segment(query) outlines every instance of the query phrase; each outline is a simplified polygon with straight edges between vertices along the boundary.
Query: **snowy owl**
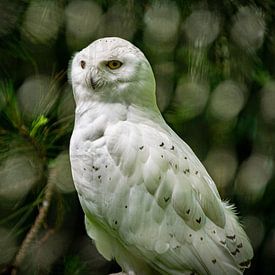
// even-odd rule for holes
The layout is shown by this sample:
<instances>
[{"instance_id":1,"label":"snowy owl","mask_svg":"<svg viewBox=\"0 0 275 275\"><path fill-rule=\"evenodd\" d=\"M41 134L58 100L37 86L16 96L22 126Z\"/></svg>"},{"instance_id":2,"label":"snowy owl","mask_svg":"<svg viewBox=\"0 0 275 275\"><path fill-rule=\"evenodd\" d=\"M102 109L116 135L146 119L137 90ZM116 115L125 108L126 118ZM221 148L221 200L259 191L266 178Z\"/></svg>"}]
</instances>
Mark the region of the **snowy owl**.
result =
<instances>
[{"instance_id":1,"label":"snowy owl","mask_svg":"<svg viewBox=\"0 0 275 275\"><path fill-rule=\"evenodd\" d=\"M73 178L85 216L85 222L87 233L94 241L99 252L108 260L115 259L125 273L133 274L242 274L245 268L249 267L253 252L250 243L231 206L221 200L215 184L204 167L190 148L165 122L156 104L155 87L155 80L150 64L142 52L129 42L120 38L102 38L92 43L73 57L70 67L70 78L76 103L75 124L70 144L70 156Z\"/></svg>"}]
</instances>

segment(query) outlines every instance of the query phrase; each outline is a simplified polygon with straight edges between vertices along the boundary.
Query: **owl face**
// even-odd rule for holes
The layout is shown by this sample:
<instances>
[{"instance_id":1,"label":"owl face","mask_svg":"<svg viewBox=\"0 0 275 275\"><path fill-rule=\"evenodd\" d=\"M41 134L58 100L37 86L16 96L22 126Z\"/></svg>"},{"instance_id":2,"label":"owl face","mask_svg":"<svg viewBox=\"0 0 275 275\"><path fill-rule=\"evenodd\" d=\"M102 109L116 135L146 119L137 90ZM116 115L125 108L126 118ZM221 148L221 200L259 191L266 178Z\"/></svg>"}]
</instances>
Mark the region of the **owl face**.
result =
<instances>
[{"instance_id":1,"label":"owl face","mask_svg":"<svg viewBox=\"0 0 275 275\"><path fill-rule=\"evenodd\" d=\"M74 56L71 64L70 77L73 88L76 101L83 100L96 100L118 102L134 102L141 97L148 100L149 93L154 95L155 86L155 82L151 66L141 51L129 42L120 38L104 38L95 41Z\"/></svg>"}]
</instances>

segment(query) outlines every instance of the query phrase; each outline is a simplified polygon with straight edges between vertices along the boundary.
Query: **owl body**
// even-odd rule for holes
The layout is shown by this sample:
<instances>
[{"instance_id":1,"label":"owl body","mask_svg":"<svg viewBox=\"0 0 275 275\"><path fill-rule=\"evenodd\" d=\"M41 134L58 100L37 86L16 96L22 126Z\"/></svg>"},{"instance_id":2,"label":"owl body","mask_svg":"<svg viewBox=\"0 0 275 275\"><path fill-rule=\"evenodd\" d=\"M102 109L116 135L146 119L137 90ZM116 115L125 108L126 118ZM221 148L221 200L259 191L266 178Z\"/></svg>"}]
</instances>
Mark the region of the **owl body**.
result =
<instances>
[{"instance_id":1,"label":"owl body","mask_svg":"<svg viewBox=\"0 0 275 275\"><path fill-rule=\"evenodd\" d=\"M246 236L230 206L222 202L213 181L188 145L166 124L159 111L155 102L155 85L152 70L147 60L141 52L127 41L116 38L107 38L96 41L74 57L72 64L71 77L76 103L75 125L70 146L70 154L73 178L85 216L87 233L93 239L100 253L108 260L115 259L125 272L134 272L138 274L240 274L248 266L253 254L250 244ZM113 60L121 63L119 68L107 68L107 63Z\"/></svg>"}]
</instances>

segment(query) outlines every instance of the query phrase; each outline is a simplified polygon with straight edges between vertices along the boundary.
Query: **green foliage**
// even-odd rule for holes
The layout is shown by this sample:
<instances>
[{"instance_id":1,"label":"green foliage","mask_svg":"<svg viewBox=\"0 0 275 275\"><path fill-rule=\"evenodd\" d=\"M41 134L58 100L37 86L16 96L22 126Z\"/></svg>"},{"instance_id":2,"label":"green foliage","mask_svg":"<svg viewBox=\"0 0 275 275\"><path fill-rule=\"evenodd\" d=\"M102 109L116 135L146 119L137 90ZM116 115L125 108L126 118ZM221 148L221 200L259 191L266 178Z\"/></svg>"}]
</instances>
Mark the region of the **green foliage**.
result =
<instances>
[{"instance_id":1,"label":"green foliage","mask_svg":"<svg viewBox=\"0 0 275 275\"><path fill-rule=\"evenodd\" d=\"M77 255L72 255L74 256L68 256L65 260L64 262L65 266L64 274L67 275L78 275L87 274L87 270L84 263L83 262Z\"/></svg>"}]
</instances>

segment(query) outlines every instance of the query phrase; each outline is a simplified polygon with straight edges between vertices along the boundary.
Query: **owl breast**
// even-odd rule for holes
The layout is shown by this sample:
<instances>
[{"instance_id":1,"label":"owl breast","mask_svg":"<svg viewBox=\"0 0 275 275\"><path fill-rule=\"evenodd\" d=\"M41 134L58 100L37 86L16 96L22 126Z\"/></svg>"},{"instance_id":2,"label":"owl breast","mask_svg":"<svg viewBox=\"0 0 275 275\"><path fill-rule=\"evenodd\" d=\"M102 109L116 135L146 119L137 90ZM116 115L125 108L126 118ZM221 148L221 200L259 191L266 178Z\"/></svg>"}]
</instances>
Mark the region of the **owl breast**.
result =
<instances>
[{"instance_id":1,"label":"owl breast","mask_svg":"<svg viewBox=\"0 0 275 275\"><path fill-rule=\"evenodd\" d=\"M76 121L70 144L70 154L73 179L83 208L87 216L92 216L96 219L100 219L104 223L110 225L115 225L116 218L110 220L106 217L110 217L109 212L119 208L115 205L121 203L122 198L129 190L122 188L127 179L120 172L120 170L115 161L114 156L111 156L108 150L108 142L113 138L106 134L109 128L115 127L124 117L121 111L117 113L116 108L112 108L112 112L103 112L105 106L100 106L103 108L90 108L89 111L78 117L76 115Z\"/></svg>"}]
</instances>

